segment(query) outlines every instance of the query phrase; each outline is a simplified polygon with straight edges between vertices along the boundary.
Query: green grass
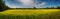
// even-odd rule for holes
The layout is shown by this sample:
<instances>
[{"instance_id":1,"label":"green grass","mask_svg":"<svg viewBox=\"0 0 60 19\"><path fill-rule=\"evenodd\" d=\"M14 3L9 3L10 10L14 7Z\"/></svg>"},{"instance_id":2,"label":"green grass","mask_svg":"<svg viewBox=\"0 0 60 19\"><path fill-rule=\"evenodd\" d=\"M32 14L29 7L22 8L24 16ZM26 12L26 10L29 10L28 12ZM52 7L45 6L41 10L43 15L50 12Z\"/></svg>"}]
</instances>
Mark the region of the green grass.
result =
<instances>
[{"instance_id":1,"label":"green grass","mask_svg":"<svg viewBox=\"0 0 60 19\"><path fill-rule=\"evenodd\" d=\"M0 19L60 19L60 9L41 9L41 10L38 9L38 10L33 10L33 11L31 9L27 9L27 10L22 10L22 12L21 12L21 9L18 9L18 10L10 10L10 9L3 12L0 12ZM30 12L31 15L28 15L28 12ZM36 13L39 13L39 14L36 14ZM20 13L19 15L18 13ZM41 14L42 12L43 14ZM29 11L28 10L29 10ZM25 12L24 11L25 11ZM43 12L44 12L44 13ZM17 13L17 14L16 14ZM24 14L23 14L24 13ZM27 13L27 14L26 13ZM22 15L21 15L22 14Z\"/></svg>"}]
</instances>

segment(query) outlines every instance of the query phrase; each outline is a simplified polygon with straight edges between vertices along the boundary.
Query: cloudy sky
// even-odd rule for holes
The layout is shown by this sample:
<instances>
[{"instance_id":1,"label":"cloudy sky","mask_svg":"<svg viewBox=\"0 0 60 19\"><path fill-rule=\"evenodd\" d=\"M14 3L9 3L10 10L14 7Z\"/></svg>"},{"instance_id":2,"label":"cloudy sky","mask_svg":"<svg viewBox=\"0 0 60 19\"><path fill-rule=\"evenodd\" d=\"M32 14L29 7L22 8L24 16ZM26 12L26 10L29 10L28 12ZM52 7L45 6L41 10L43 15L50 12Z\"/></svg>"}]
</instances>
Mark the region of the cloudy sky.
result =
<instances>
[{"instance_id":1,"label":"cloudy sky","mask_svg":"<svg viewBox=\"0 0 60 19\"><path fill-rule=\"evenodd\" d=\"M39 8L46 7L51 7L55 6L53 7L60 6L60 0L3 0L7 3L5 4L11 8L30 8L35 7Z\"/></svg>"}]
</instances>

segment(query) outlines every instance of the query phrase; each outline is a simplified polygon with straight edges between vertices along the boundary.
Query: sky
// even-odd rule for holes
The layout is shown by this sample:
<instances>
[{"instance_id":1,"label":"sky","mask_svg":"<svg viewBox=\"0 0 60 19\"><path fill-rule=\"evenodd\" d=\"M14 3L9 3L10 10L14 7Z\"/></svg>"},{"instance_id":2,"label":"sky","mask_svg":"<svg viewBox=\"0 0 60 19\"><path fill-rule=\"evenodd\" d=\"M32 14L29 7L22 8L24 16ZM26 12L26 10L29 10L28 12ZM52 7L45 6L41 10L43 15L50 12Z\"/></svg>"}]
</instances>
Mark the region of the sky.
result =
<instances>
[{"instance_id":1,"label":"sky","mask_svg":"<svg viewBox=\"0 0 60 19\"><path fill-rule=\"evenodd\" d=\"M11 8L31 8L35 7L39 8L50 7L55 7L60 6L60 0L4 0L6 5Z\"/></svg>"}]
</instances>

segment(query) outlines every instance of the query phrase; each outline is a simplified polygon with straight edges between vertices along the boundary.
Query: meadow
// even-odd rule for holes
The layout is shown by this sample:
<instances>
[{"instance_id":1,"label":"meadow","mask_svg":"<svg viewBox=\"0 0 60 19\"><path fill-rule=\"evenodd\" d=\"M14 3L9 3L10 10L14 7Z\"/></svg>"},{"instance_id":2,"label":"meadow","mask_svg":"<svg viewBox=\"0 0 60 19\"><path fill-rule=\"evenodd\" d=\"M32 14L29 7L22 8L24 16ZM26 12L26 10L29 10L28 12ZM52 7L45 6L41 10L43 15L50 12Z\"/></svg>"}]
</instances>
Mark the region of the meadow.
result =
<instances>
[{"instance_id":1,"label":"meadow","mask_svg":"<svg viewBox=\"0 0 60 19\"><path fill-rule=\"evenodd\" d=\"M60 9L11 9L1 12L0 13L0 19L60 19Z\"/></svg>"}]
</instances>

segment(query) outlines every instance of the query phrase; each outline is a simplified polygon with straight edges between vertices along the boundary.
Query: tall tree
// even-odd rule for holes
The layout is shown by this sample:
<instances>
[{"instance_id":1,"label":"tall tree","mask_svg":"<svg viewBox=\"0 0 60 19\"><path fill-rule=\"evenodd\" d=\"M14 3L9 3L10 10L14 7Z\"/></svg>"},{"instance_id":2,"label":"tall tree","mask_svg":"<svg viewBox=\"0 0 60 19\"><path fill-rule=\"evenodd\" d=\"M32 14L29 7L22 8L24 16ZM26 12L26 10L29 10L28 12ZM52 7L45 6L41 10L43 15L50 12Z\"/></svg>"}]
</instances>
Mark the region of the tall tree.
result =
<instances>
[{"instance_id":1,"label":"tall tree","mask_svg":"<svg viewBox=\"0 0 60 19\"><path fill-rule=\"evenodd\" d=\"M33 9L36 9L36 7L33 7Z\"/></svg>"},{"instance_id":2,"label":"tall tree","mask_svg":"<svg viewBox=\"0 0 60 19\"><path fill-rule=\"evenodd\" d=\"M57 6L57 9L60 9L60 6Z\"/></svg>"},{"instance_id":3,"label":"tall tree","mask_svg":"<svg viewBox=\"0 0 60 19\"><path fill-rule=\"evenodd\" d=\"M5 5L5 1L1 0L0 1L0 12L8 9L9 7Z\"/></svg>"}]
</instances>

